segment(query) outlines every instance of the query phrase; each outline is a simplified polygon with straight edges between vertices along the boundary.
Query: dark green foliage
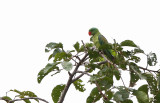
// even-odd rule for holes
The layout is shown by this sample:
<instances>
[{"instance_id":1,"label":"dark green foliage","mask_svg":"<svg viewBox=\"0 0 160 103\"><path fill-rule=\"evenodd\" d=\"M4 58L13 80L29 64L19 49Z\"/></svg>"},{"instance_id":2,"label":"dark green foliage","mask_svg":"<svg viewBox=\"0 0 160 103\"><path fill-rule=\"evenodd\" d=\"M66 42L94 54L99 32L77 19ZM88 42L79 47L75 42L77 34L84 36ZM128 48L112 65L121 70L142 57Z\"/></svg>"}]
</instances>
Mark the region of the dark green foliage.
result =
<instances>
[{"instance_id":1,"label":"dark green foliage","mask_svg":"<svg viewBox=\"0 0 160 103\"><path fill-rule=\"evenodd\" d=\"M142 91L146 93L148 97L148 89L149 89L147 84L144 85L140 86L138 89L138 91Z\"/></svg>"},{"instance_id":2,"label":"dark green foliage","mask_svg":"<svg viewBox=\"0 0 160 103\"><path fill-rule=\"evenodd\" d=\"M90 59L99 57L99 53L96 51L90 50L88 51Z\"/></svg>"},{"instance_id":3,"label":"dark green foliage","mask_svg":"<svg viewBox=\"0 0 160 103\"><path fill-rule=\"evenodd\" d=\"M58 48L62 48L63 50L63 44L62 43L58 43L52 42L48 44L47 43L45 50L45 52L49 52L53 49Z\"/></svg>"},{"instance_id":4,"label":"dark green foliage","mask_svg":"<svg viewBox=\"0 0 160 103\"><path fill-rule=\"evenodd\" d=\"M120 45L123 46L136 47L138 46L132 41L130 40L126 40L122 42L121 41Z\"/></svg>"},{"instance_id":5,"label":"dark green foliage","mask_svg":"<svg viewBox=\"0 0 160 103\"><path fill-rule=\"evenodd\" d=\"M138 90L134 90L133 93L133 95L135 95L139 103L149 103L148 88L149 90L148 85L143 85L139 87Z\"/></svg>"},{"instance_id":6,"label":"dark green foliage","mask_svg":"<svg viewBox=\"0 0 160 103\"><path fill-rule=\"evenodd\" d=\"M46 64L46 67L39 72L37 79L39 84L44 77L53 71L57 72L54 74L60 73L61 70L65 69L69 75L69 77L73 77L71 81L75 87L75 88L81 92L85 92L84 84L82 84L83 80L79 78L73 82L72 81L81 74L77 74L73 74L77 65L78 65L77 71L82 71L78 73L86 74L90 76L89 82L97 86L91 92L86 101L86 103L94 103L100 100L103 100L103 103L115 103L113 102L122 103L133 103L132 98L129 97L136 96L138 103L149 103L153 102L155 103L159 103L160 99L160 77L158 71L156 71L156 79L152 73L145 72L150 70L147 68L142 68L138 66L138 64L142 58L139 57L139 53L140 54L146 55L143 50L138 47L133 41L129 40L124 41L119 44L114 39L114 44L107 43L106 45L101 45L100 48L95 48L93 43L83 43L76 42L73 46L75 50L63 50L63 43L54 43L54 42L47 44L45 50L46 52L53 51L47 60L51 60L53 57L53 63ZM114 86L114 75L117 81L118 80L122 79L120 73L124 71L129 71L130 77L129 87L118 85L120 86ZM55 103L57 103L59 99L61 94L65 87L65 85L57 85L52 91L52 98ZM155 53L149 53L147 56L147 66L155 66L157 62L157 58ZM147 84L141 86L137 89L134 88L137 82L145 79L147 82ZM109 52L114 56L114 60L111 60L104 52L105 49L110 50ZM82 57L87 54L86 58L82 61ZM59 65L60 63L63 68L59 70ZM85 67L85 71L79 68ZM154 97L149 97L151 93ZM109 58L108 61L103 57ZM126 50L126 46L130 48ZM107 100L103 98L106 96ZM104 56L100 55L104 53ZM126 84L125 80L123 84Z\"/></svg>"},{"instance_id":7,"label":"dark green foliage","mask_svg":"<svg viewBox=\"0 0 160 103\"><path fill-rule=\"evenodd\" d=\"M102 87L106 87L104 88L109 89L113 84L113 78L107 77L108 76L100 78L97 80L97 83Z\"/></svg>"},{"instance_id":8,"label":"dark green foliage","mask_svg":"<svg viewBox=\"0 0 160 103\"><path fill-rule=\"evenodd\" d=\"M55 70L58 70L59 68L57 65L60 63L58 62L56 63L49 63L45 66L46 67L42 69L38 74L37 80L39 84L40 82L41 84L42 79L49 73Z\"/></svg>"},{"instance_id":9,"label":"dark green foliage","mask_svg":"<svg viewBox=\"0 0 160 103\"><path fill-rule=\"evenodd\" d=\"M152 94L156 95L157 91L158 93L157 82L153 75L149 73L143 73L142 75L144 76L149 86L151 94Z\"/></svg>"},{"instance_id":10,"label":"dark green foliage","mask_svg":"<svg viewBox=\"0 0 160 103\"><path fill-rule=\"evenodd\" d=\"M69 53L65 52L58 52L60 53L56 53L56 55L54 57L54 62L59 61L61 61L63 59L65 61L69 61L72 55L71 55L69 51Z\"/></svg>"},{"instance_id":11,"label":"dark green foliage","mask_svg":"<svg viewBox=\"0 0 160 103\"><path fill-rule=\"evenodd\" d=\"M133 93L133 95L135 95L139 103L149 103L149 99L147 95L144 91L135 90Z\"/></svg>"},{"instance_id":12,"label":"dark green foliage","mask_svg":"<svg viewBox=\"0 0 160 103\"><path fill-rule=\"evenodd\" d=\"M156 96L154 98L154 103L160 103L160 92L159 90L156 94Z\"/></svg>"},{"instance_id":13,"label":"dark green foliage","mask_svg":"<svg viewBox=\"0 0 160 103\"><path fill-rule=\"evenodd\" d=\"M120 80L121 75L119 71L120 70L114 69L113 70L113 75L117 78L115 79Z\"/></svg>"},{"instance_id":14,"label":"dark green foliage","mask_svg":"<svg viewBox=\"0 0 160 103\"><path fill-rule=\"evenodd\" d=\"M157 82L158 90L160 90L160 73L158 74L157 75Z\"/></svg>"},{"instance_id":15,"label":"dark green foliage","mask_svg":"<svg viewBox=\"0 0 160 103\"><path fill-rule=\"evenodd\" d=\"M110 90L106 91L105 92L105 93L108 98L108 100L112 99L113 95L114 95L112 91Z\"/></svg>"},{"instance_id":16,"label":"dark green foliage","mask_svg":"<svg viewBox=\"0 0 160 103\"><path fill-rule=\"evenodd\" d=\"M68 81L66 85L65 84L57 85L52 91L51 95L54 103L58 103L60 97L63 92L64 88L67 90L69 89L70 85L74 85L75 89L81 92L83 92L88 88L84 88L84 83L81 77L86 75L90 77L88 81L91 84L96 86L91 92L86 101L86 103L95 103L101 99L105 103L133 103L133 97L137 98L138 103L160 103L160 71L153 69L147 69L151 66L155 66L157 63L157 58L156 54L151 52L148 55L139 47L131 40L125 40L118 44L115 39L113 44L109 43L105 43L104 38L105 39L102 35L98 38L102 40L100 42L101 46L97 49L93 43L83 43L76 42L73 46L75 50L64 50L62 43L58 43L52 42L46 45L45 52L50 54L48 58L49 63L45 67L39 71L37 78L38 83L41 83L44 77L45 77L52 72L52 76L58 74L56 73L61 73L62 69L69 76ZM29 91L20 91L15 89L13 90L9 90L16 93L18 98L37 97L33 92ZM147 61L147 65L139 66L139 63L141 63L141 59L146 59L146 58L142 58L139 54L147 56ZM130 78L129 85L127 80L126 82L121 76L124 71L131 76L123 78ZM146 80L147 84L142 84L137 90L135 86L139 80ZM7 102L13 99L8 96L2 96L1 99ZM29 99L23 100L26 103L32 103ZM121 82L122 79L122 85L116 84L114 83ZM36 98L35 101L39 102Z\"/></svg>"},{"instance_id":17,"label":"dark green foliage","mask_svg":"<svg viewBox=\"0 0 160 103\"><path fill-rule=\"evenodd\" d=\"M130 87L133 87L136 83L142 76L141 77L141 72L138 67L135 63L131 62L129 65L130 73Z\"/></svg>"},{"instance_id":18,"label":"dark green foliage","mask_svg":"<svg viewBox=\"0 0 160 103\"><path fill-rule=\"evenodd\" d=\"M81 51L80 50L80 45L77 41L75 45L74 43L74 47L77 52Z\"/></svg>"},{"instance_id":19,"label":"dark green foliage","mask_svg":"<svg viewBox=\"0 0 160 103\"><path fill-rule=\"evenodd\" d=\"M114 100L118 102L121 102L127 100L129 97L129 93L127 89L125 87L121 86L116 89L120 90L118 91L114 94Z\"/></svg>"},{"instance_id":20,"label":"dark green foliage","mask_svg":"<svg viewBox=\"0 0 160 103\"><path fill-rule=\"evenodd\" d=\"M57 103L60 97L62 91L64 90L65 86L64 84L60 84L62 85L58 85L55 87L54 88L52 91L51 95L52 97L52 101L53 99L54 103Z\"/></svg>"},{"instance_id":21,"label":"dark green foliage","mask_svg":"<svg viewBox=\"0 0 160 103\"><path fill-rule=\"evenodd\" d=\"M9 90L16 93L18 93L18 97L21 98L25 98L26 96L29 97L37 97L37 95L36 95L31 91L22 91L22 92L18 90L14 89L15 90ZM23 101L27 102L25 103L31 103L29 99L27 99ZM37 99L33 99L36 100L38 102L40 101Z\"/></svg>"},{"instance_id":22,"label":"dark green foliage","mask_svg":"<svg viewBox=\"0 0 160 103\"><path fill-rule=\"evenodd\" d=\"M7 96L0 97L3 98L1 99L7 102L8 103L8 101L12 100L11 97Z\"/></svg>"},{"instance_id":23,"label":"dark green foliage","mask_svg":"<svg viewBox=\"0 0 160 103\"><path fill-rule=\"evenodd\" d=\"M79 79L74 82L73 83L77 91L78 90L81 92L83 92L87 89L84 88L84 84L80 84L83 82L81 79Z\"/></svg>"},{"instance_id":24,"label":"dark green foliage","mask_svg":"<svg viewBox=\"0 0 160 103\"><path fill-rule=\"evenodd\" d=\"M129 99L127 99L121 102L122 103L133 103L133 101Z\"/></svg>"},{"instance_id":25,"label":"dark green foliage","mask_svg":"<svg viewBox=\"0 0 160 103\"><path fill-rule=\"evenodd\" d=\"M92 103L97 101L100 100L101 96L99 93L98 89L97 88L96 86L95 88L93 88L88 98L87 99L86 103Z\"/></svg>"},{"instance_id":26,"label":"dark green foliage","mask_svg":"<svg viewBox=\"0 0 160 103\"><path fill-rule=\"evenodd\" d=\"M157 63L157 58L155 53L149 53L149 55L147 57L147 63L151 66L155 66Z\"/></svg>"}]
</instances>

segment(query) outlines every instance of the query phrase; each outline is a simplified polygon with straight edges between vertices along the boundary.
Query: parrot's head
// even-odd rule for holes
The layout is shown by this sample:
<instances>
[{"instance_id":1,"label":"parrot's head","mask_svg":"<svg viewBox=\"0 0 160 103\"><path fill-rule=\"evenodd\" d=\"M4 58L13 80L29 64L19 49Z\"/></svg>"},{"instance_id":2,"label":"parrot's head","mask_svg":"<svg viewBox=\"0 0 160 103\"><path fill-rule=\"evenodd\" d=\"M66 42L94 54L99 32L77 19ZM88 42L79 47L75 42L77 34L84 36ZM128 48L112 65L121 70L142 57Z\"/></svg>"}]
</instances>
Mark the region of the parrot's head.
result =
<instances>
[{"instance_id":1,"label":"parrot's head","mask_svg":"<svg viewBox=\"0 0 160 103\"><path fill-rule=\"evenodd\" d=\"M89 29L89 33L88 31L89 36L93 36L100 31L96 28L93 28Z\"/></svg>"}]
</instances>

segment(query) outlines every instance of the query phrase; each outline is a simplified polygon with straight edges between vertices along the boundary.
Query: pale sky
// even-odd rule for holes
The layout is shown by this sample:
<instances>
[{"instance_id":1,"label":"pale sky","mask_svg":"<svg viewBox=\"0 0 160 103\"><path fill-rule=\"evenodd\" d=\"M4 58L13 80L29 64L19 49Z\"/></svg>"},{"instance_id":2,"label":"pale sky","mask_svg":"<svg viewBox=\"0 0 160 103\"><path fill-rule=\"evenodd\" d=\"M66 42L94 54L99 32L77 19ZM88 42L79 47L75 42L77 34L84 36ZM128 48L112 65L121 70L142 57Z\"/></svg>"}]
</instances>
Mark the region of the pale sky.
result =
<instances>
[{"instance_id":1,"label":"pale sky","mask_svg":"<svg viewBox=\"0 0 160 103\"><path fill-rule=\"evenodd\" d=\"M109 42L113 43L113 39L115 39L119 42L128 39L132 40L144 50L148 53L151 51L157 53L158 61L160 56L159 54L160 50L159 44L160 44L159 36L160 32L160 1L158 0L114 0L47 0L0 0L0 82L0 97L5 95L6 92L11 89L25 90L29 90L35 92L38 96L47 100L52 103L52 100L50 95L53 88L57 85L62 83L66 83L66 79L67 75L58 75L52 77L49 75L43 79L41 84L37 84L37 75L40 70L48 63L48 55L44 51L46 44L50 42L62 42L67 50L73 49L72 45L78 41L89 42L88 30L92 27L97 27L103 35L107 38ZM88 90L84 93L75 90L72 85L65 99L64 103L85 103L86 99L89 94L91 89L95 85L91 86L89 84L85 86Z\"/></svg>"}]
</instances>

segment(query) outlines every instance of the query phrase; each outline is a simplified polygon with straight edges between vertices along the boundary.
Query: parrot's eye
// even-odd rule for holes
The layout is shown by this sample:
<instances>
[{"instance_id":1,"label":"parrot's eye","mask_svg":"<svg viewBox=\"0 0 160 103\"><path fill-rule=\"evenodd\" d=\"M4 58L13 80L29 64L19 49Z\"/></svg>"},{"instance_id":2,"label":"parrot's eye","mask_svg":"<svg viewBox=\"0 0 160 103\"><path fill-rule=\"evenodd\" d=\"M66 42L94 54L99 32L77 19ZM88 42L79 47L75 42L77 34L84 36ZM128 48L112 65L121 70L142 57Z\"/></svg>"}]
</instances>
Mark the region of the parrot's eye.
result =
<instances>
[{"instance_id":1,"label":"parrot's eye","mask_svg":"<svg viewBox=\"0 0 160 103\"><path fill-rule=\"evenodd\" d=\"M91 36L91 32L87 33L90 35L88 36Z\"/></svg>"}]
</instances>

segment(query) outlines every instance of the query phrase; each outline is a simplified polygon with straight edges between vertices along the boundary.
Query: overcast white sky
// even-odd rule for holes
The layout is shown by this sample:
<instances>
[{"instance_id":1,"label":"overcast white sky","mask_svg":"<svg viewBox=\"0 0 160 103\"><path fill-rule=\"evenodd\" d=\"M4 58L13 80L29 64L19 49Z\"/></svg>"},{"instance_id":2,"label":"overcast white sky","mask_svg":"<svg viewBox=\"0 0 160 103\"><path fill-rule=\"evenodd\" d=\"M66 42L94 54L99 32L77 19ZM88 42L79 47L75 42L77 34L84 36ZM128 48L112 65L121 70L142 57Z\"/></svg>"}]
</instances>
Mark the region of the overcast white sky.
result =
<instances>
[{"instance_id":1,"label":"overcast white sky","mask_svg":"<svg viewBox=\"0 0 160 103\"><path fill-rule=\"evenodd\" d=\"M47 64L48 54L45 54L44 49L46 44L50 42L62 42L66 49L72 49L72 45L77 41L85 40L83 42L89 42L88 30L92 27L97 27L103 35L107 38L109 42L113 42L113 39L115 39L119 42L128 39L132 40L148 53L151 51L156 52L159 58L160 47L159 46L160 42L159 38L160 30L160 1L158 0L101 0L35 0L0 0L0 96L4 96L5 92L11 89L26 90L30 90L36 93L40 97L52 102L50 95L51 91L56 84L66 83L66 79L64 75L59 75L52 77L48 76L44 78L41 84L37 84L37 75L40 70ZM85 103L86 96L89 96L90 90L86 91L85 94L79 92L71 89L75 87L71 86L68 93L67 97L65 99L64 103ZM90 88L90 85L85 86Z\"/></svg>"}]
</instances>

